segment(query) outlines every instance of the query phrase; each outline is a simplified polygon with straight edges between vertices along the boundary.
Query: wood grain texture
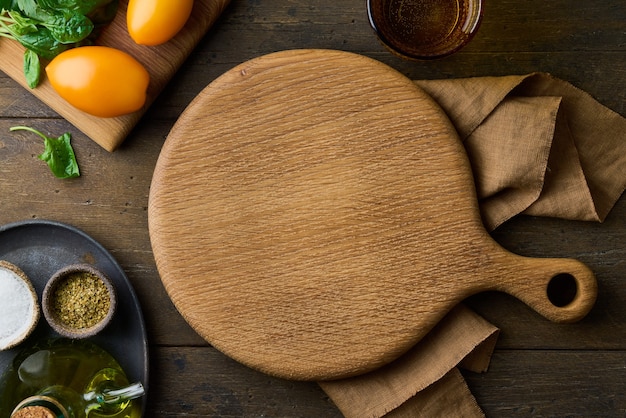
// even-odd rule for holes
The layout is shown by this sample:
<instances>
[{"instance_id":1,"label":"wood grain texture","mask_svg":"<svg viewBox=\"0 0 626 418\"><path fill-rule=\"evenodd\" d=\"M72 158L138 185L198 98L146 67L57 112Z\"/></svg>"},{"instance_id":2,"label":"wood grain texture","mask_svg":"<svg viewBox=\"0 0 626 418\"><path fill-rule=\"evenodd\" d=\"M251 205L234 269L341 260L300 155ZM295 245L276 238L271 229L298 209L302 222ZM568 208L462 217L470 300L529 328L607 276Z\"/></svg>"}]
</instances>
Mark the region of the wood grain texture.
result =
<instances>
[{"instance_id":1,"label":"wood grain texture","mask_svg":"<svg viewBox=\"0 0 626 418\"><path fill-rule=\"evenodd\" d=\"M19 43L0 37L0 69L70 122L76 127L108 151L114 151L119 146L198 43L217 19L230 0L200 0L195 2L191 17L184 28L171 40L165 44L155 47L137 45L128 34L126 26L126 16L127 0L121 0L118 12L114 20L104 31L97 40L98 45L110 46L125 51L142 63L149 73L151 78L147 93L147 101L142 109L134 113L112 118L102 118L90 115L75 108L64 100L55 92L47 78L43 77L40 85L32 90L26 84L23 72L23 57L24 49Z\"/></svg>"},{"instance_id":2,"label":"wood grain texture","mask_svg":"<svg viewBox=\"0 0 626 418\"><path fill-rule=\"evenodd\" d=\"M258 0L232 2L116 152L108 153L5 74L0 72L0 182L0 222L5 223L30 218L45 218L68 222L88 232L110 250L123 267L136 290L143 307L149 335L151 366L146 417L257 417L326 418L342 416L315 383L284 381L255 371L228 359L199 337L176 310L159 279L148 235L147 205L152 174L163 142L179 114L206 85L238 64L262 54L293 48L330 48L351 51L380 60L413 79L422 79L519 74L545 70L584 89L609 107L626 117L626 89L622 88L626 73L626 3L621 0L590 1L490 0L478 35L464 50L441 61L408 63L386 52L370 29L363 0ZM568 417L624 417L626 413L626 280L626 197L622 197L603 224L521 216L504 224L492 234L499 244L516 253L534 257L575 257L593 269L598 281L598 299L589 315L575 324L557 324L545 319L514 298L492 291L472 297L466 303L501 329L495 356L487 374L465 373L471 390L488 418ZM24 123L55 135L71 130L83 176L69 181L55 180L37 156L44 149L39 139L23 133L7 133L10 126Z\"/></svg>"},{"instance_id":3,"label":"wood grain texture","mask_svg":"<svg viewBox=\"0 0 626 418\"><path fill-rule=\"evenodd\" d=\"M270 374L299 380L322 380L364 373L385 364L411 348L453 307L469 295L491 289L503 290L521 299L548 318L559 322L578 320L590 310L597 294L594 276L583 264L573 260L536 260L513 255L498 246L482 228L468 159L447 117L428 96L412 85L410 80L389 67L360 55L328 50L293 50L260 57L234 68L209 85L187 109L171 131L155 169L150 195L149 224L153 249L162 280L175 305L195 329L213 345L239 361ZM578 294L572 303L561 308L550 303L545 292L550 280L563 272L577 279Z\"/></svg>"}]
</instances>

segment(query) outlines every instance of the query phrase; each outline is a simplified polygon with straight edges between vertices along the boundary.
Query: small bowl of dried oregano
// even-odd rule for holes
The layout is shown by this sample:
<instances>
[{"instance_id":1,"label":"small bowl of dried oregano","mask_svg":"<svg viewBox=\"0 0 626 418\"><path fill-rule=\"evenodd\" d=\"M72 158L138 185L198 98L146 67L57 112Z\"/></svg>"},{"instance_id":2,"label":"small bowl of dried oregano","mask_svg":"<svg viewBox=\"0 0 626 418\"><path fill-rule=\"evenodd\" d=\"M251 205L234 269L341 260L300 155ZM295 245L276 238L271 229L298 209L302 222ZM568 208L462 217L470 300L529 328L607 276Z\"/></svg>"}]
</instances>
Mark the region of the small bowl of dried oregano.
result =
<instances>
[{"instance_id":1,"label":"small bowl of dried oregano","mask_svg":"<svg viewBox=\"0 0 626 418\"><path fill-rule=\"evenodd\" d=\"M42 309L44 316L51 327L62 336L73 339L87 338L96 335L110 323L116 308L116 296L114 286L108 277L93 266L88 264L73 264L65 267L55 273L45 286L42 297Z\"/></svg>"}]
</instances>

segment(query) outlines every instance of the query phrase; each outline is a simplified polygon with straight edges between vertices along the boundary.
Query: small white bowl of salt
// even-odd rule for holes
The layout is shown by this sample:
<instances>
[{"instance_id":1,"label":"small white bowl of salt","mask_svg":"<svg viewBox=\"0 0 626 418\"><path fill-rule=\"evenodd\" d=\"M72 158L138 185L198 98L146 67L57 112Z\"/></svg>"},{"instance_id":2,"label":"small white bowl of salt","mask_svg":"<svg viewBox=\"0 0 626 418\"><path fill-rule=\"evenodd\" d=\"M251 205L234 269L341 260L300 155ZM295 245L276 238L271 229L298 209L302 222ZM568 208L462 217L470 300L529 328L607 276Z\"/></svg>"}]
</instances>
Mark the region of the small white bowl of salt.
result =
<instances>
[{"instance_id":1,"label":"small white bowl of salt","mask_svg":"<svg viewBox=\"0 0 626 418\"><path fill-rule=\"evenodd\" d=\"M24 272L17 266L4 260L0 260L0 351L7 350L16 346L22 342L32 333L36 326L40 317L38 299L34 288L31 282Z\"/></svg>"}]
</instances>

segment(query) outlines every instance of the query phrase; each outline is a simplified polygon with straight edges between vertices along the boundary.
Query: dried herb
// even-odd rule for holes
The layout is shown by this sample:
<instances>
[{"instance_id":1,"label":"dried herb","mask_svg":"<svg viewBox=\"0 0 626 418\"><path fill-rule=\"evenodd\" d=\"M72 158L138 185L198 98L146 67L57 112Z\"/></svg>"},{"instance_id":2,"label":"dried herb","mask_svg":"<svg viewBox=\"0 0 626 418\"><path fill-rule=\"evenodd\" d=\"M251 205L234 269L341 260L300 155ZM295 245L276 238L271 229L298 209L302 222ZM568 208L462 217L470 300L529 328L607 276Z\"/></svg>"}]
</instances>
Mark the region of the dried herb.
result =
<instances>
[{"instance_id":1,"label":"dried herb","mask_svg":"<svg viewBox=\"0 0 626 418\"><path fill-rule=\"evenodd\" d=\"M58 286L53 295L53 310L59 319L66 325L71 328L78 329L89 328L96 325L105 318L110 308L110 296L107 288L101 280L96 276L87 272L70 273Z\"/></svg>"}]
</instances>

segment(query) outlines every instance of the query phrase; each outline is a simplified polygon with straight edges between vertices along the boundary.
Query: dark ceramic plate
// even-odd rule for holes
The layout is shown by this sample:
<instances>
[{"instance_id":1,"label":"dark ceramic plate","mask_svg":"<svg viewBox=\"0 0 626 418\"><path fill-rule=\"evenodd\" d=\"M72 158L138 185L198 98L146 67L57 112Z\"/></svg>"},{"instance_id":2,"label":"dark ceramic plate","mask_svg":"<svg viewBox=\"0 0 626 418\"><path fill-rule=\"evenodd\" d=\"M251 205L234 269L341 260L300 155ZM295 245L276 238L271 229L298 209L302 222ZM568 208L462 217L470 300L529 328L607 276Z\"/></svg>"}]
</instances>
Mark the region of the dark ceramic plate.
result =
<instances>
[{"instance_id":1,"label":"dark ceramic plate","mask_svg":"<svg viewBox=\"0 0 626 418\"><path fill-rule=\"evenodd\" d=\"M111 323L98 335L90 339L113 355L119 362L126 372L130 381L140 381L148 388L148 357L147 336L141 308L133 288L123 270L107 250L89 236L77 228L57 222L40 220L31 220L4 225L0 227L0 259L8 261L20 267L32 281L40 301L45 284L54 272L69 264L82 263L91 264L105 273L115 285L118 301L117 310ZM0 375L4 372L20 349L40 338L59 336L48 326L42 314L39 323L34 333L23 343L13 349L0 352ZM142 403L142 412L146 403Z\"/></svg>"}]
</instances>

